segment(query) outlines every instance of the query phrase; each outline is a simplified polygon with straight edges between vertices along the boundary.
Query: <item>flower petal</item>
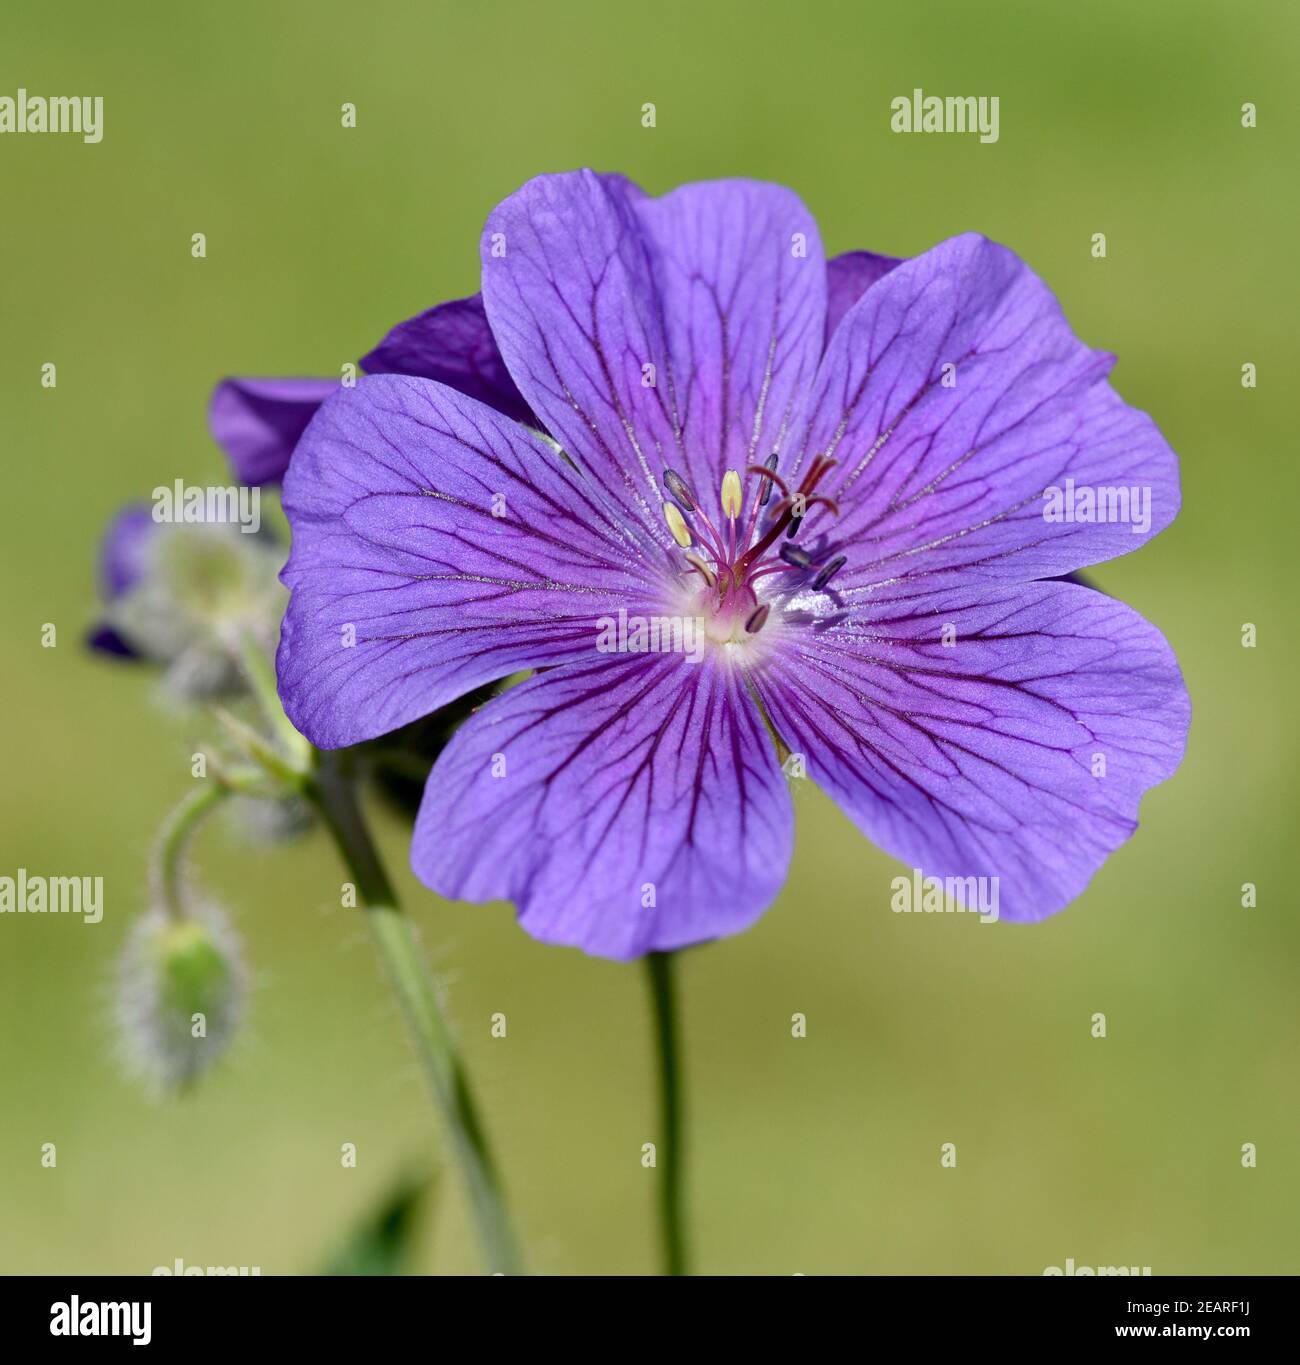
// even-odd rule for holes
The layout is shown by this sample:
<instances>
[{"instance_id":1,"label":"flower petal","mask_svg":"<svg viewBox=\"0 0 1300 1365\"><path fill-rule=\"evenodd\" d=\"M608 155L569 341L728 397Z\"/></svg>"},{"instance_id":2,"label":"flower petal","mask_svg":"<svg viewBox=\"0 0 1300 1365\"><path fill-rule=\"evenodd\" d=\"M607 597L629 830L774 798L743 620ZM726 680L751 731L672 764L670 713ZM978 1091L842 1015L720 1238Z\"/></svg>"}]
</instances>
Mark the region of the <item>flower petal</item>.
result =
<instances>
[{"instance_id":1,"label":"flower petal","mask_svg":"<svg viewBox=\"0 0 1300 1365\"><path fill-rule=\"evenodd\" d=\"M130 645L116 628L103 622L91 624L84 635L84 646L98 653L125 660L137 660L140 656L137 650Z\"/></svg>"},{"instance_id":2,"label":"flower petal","mask_svg":"<svg viewBox=\"0 0 1300 1365\"><path fill-rule=\"evenodd\" d=\"M884 256L864 251L854 251L831 258L827 261L827 311L825 335L828 344L841 320L873 284L904 262L900 259Z\"/></svg>"},{"instance_id":3,"label":"flower petal","mask_svg":"<svg viewBox=\"0 0 1300 1365\"><path fill-rule=\"evenodd\" d=\"M210 401L208 418L211 435L225 452L240 483L256 487L281 480L296 444L322 402L341 387L338 380L302 378L279 379L229 378L218 384Z\"/></svg>"},{"instance_id":4,"label":"flower petal","mask_svg":"<svg viewBox=\"0 0 1300 1365\"><path fill-rule=\"evenodd\" d=\"M100 546L99 575L99 589L102 600L111 601L129 590L141 579L147 568L149 547L161 524L154 520L152 505L144 503L135 503L127 506L117 513L106 529Z\"/></svg>"},{"instance_id":5,"label":"flower petal","mask_svg":"<svg viewBox=\"0 0 1300 1365\"><path fill-rule=\"evenodd\" d=\"M541 941L577 946L594 955L625 959L739 932L753 922L774 898L784 879L794 836L791 804L770 739L736 672L663 654L601 657L536 675L489 703L460 729L434 765L417 822L411 856L416 875L439 894L471 901L515 901L523 928Z\"/></svg>"},{"instance_id":6,"label":"flower petal","mask_svg":"<svg viewBox=\"0 0 1300 1365\"><path fill-rule=\"evenodd\" d=\"M741 180L689 185L652 200L622 182L583 171L536 178L498 206L487 222L483 244L483 297L493 332L519 389L566 451L610 500L667 545L658 480L665 464L685 475L708 512L717 513L722 471L763 457L782 443L796 399L812 378L823 343L826 277L817 226L795 194L780 187Z\"/></svg>"},{"instance_id":7,"label":"flower petal","mask_svg":"<svg viewBox=\"0 0 1300 1365\"><path fill-rule=\"evenodd\" d=\"M360 363L370 374L395 373L431 378L495 408L507 416L534 426L539 424L508 375L487 323L479 294L439 305L397 325ZM298 440L321 403L340 386L339 381L324 379L239 379L226 379L215 389L209 408L209 426L214 439L223 447L241 483L260 485L281 481Z\"/></svg>"},{"instance_id":8,"label":"flower petal","mask_svg":"<svg viewBox=\"0 0 1300 1365\"><path fill-rule=\"evenodd\" d=\"M818 452L829 451L840 464L818 489L839 499L841 515L837 523L818 512L807 528L826 535L825 553L846 552L849 563L836 580L843 590L911 591L918 577L934 588L968 574L989 580L1027 580L1058 575L1135 550L1172 521L1179 507L1177 459L1148 416L1124 404L1105 380L1114 358L1088 349L1074 337L1049 290L1012 252L971 233L942 244L890 271L852 307L830 342L791 448L798 458L781 469L788 476ZM1131 511L1128 520L1049 519L1048 490L1115 490L1113 512Z\"/></svg>"},{"instance_id":9,"label":"flower petal","mask_svg":"<svg viewBox=\"0 0 1300 1365\"><path fill-rule=\"evenodd\" d=\"M928 875L998 877L1002 918L1037 921L1078 897L1107 855L1134 833L1141 794L1170 775L1181 761L1191 707L1175 658L1159 632L1125 605L1086 588L1055 582L988 587L978 599L965 592L940 593L851 613L816 629L789 628L779 657L756 681L768 713L787 746L805 755L809 776L825 788L875 843ZM955 628L952 647L943 644L945 625Z\"/></svg>"},{"instance_id":10,"label":"flower petal","mask_svg":"<svg viewBox=\"0 0 1300 1365\"><path fill-rule=\"evenodd\" d=\"M492 409L432 381L403 376L370 376L327 401L303 437L285 480L284 505L293 529L292 552L282 577L292 590L277 661L281 696L292 722L320 748L340 747L399 728L479 685L521 669L592 654L600 616L650 600L660 581L625 528L605 515L581 480L550 447Z\"/></svg>"},{"instance_id":11,"label":"flower petal","mask_svg":"<svg viewBox=\"0 0 1300 1365\"><path fill-rule=\"evenodd\" d=\"M513 419L537 428L540 424L511 379L488 324L480 294L435 306L393 327L379 344L362 359L361 366L370 374L391 373L418 376L438 381L494 408Z\"/></svg>"}]
</instances>

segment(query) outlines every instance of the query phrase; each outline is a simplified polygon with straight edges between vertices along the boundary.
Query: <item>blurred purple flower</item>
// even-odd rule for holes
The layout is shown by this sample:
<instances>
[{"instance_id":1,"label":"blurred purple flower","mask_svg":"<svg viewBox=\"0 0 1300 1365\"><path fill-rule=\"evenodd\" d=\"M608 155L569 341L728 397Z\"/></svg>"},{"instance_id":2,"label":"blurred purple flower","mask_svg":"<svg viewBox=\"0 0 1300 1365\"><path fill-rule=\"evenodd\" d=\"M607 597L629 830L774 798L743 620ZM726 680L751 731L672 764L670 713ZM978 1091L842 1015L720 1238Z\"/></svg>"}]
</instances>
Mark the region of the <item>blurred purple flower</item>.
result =
<instances>
[{"instance_id":1,"label":"blurred purple flower","mask_svg":"<svg viewBox=\"0 0 1300 1365\"><path fill-rule=\"evenodd\" d=\"M149 542L158 529L149 504L139 503L126 506L109 522L101 543L98 570L98 586L101 602L110 604L125 594L139 582L147 570ZM86 642L91 648L116 657L134 659L138 652L124 639L115 625L102 619L91 627Z\"/></svg>"},{"instance_id":2,"label":"blurred purple flower","mask_svg":"<svg viewBox=\"0 0 1300 1365\"><path fill-rule=\"evenodd\" d=\"M273 646L284 595L276 575L283 561L282 544L267 532L245 535L237 523L190 523L155 519L155 505L137 502L122 509L107 526L101 546L97 579L102 608L85 641L92 650L121 659L161 665L165 692L180 700L204 700L240 689L241 674L234 661L242 640L259 642L268 650Z\"/></svg>"},{"instance_id":3,"label":"blurred purple flower","mask_svg":"<svg viewBox=\"0 0 1300 1365\"><path fill-rule=\"evenodd\" d=\"M743 930L778 894L793 846L792 804L769 729L873 841L929 876L999 878L1001 917L1036 921L1078 897L1104 858L1133 832L1142 793L1174 772L1183 750L1190 706L1173 653L1157 630L1119 602L1054 578L1134 550L1172 521L1180 504L1176 458L1148 416L1125 405L1106 381L1114 359L1077 341L1045 285L1008 249L968 233L904 262L859 253L825 264L815 223L792 191L745 181L687 185L655 200L622 180L583 172L535 178L494 210L482 239L482 294L494 341L520 395L563 453L463 387L390 373L331 396L302 438L284 484L294 546L283 576L291 591L277 662L281 695L291 720L320 747L346 746L400 727L490 680L536 670L469 718L440 755L427 786L411 849L415 873L440 894L476 901L510 899L535 937L622 959ZM1044 490L1071 480L1079 487L1139 486L1151 496L1147 526L1045 517ZM631 620L703 623L702 660L682 652L601 652L620 610Z\"/></svg>"}]
</instances>

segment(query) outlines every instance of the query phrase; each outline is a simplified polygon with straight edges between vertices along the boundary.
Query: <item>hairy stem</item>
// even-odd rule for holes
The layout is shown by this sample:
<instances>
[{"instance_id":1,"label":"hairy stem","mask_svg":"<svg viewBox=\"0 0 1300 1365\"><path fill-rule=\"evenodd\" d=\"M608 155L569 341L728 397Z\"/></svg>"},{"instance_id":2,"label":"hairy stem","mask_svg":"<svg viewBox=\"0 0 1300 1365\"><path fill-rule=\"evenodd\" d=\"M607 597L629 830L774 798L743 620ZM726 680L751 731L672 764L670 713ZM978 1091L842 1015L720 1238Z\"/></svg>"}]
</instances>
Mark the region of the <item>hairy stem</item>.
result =
<instances>
[{"instance_id":1,"label":"hairy stem","mask_svg":"<svg viewBox=\"0 0 1300 1365\"><path fill-rule=\"evenodd\" d=\"M488 1270L504 1274L521 1273L522 1267L500 1185L451 1030L443 1014L439 995L424 965L408 919L403 915L359 806L353 785L328 761L322 767L312 793L363 902L372 935L412 1035L424 1071L463 1176Z\"/></svg>"},{"instance_id":2,"label":"hairy stem","mask_svg":"<svg viewBox=\"0 0 1300 1365\"><path fill-rule=\"evenodd\" d=\"M654 952L645 957L654 1018L660 1082L661 1122L661 1140L659 1145L660 1209L665 1273L669 1275L689 1274L684 1219L681 1069L677 1035L673 953Z\"/></svg>"},{"instance_id":3,"label":"hairy stem","mask_svg":"<svg viewBox=\"0 0 1300 1365\"><path fill-rule=\"evenodd\" d=\"M308 742L296 729L285 714L279 698L274 664L250 635L242 634L236 644L234 657L281 749L288 767L295 771L304 771L310 766L311 748Z\"/></svg>"},{"instance_id":4,"label":"hairy stem","mask_svg":"<svg viewBox=\"0 0 1300 1365\"><path fill-rule=\"evenodd\" d=\"M206 782L184 798L168 816L158 834L153 856L152 877L155 892L170 916L179 920L185 917L184 868L188 845L191 837L207 814L229 794L227 788L216 783Z\"/></svg>"}]
</instances>

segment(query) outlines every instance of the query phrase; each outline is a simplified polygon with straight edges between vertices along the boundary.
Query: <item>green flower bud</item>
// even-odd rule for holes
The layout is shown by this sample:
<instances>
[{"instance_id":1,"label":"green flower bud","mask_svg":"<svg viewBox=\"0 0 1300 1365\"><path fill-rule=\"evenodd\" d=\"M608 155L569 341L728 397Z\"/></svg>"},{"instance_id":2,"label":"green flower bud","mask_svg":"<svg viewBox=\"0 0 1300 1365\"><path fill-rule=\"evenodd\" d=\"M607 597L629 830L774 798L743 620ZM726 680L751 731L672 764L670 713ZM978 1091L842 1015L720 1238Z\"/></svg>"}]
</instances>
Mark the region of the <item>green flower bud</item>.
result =
<instances>
[{"instance_id":1,"label":"green flower bud","mask_svg":"<svg viewBox=\"0 0 1300 1365\"><path fill-rule=\"evenodd\" d=\"M165 1094L183 1089L222 1054L236 1031L242 1014L246 989L246 975L237 938L222 911L209 904L181 919L156 908L135 923L119 966L118 1014L128 1068L152 1089Z\"/></svg>"}]
</instances>

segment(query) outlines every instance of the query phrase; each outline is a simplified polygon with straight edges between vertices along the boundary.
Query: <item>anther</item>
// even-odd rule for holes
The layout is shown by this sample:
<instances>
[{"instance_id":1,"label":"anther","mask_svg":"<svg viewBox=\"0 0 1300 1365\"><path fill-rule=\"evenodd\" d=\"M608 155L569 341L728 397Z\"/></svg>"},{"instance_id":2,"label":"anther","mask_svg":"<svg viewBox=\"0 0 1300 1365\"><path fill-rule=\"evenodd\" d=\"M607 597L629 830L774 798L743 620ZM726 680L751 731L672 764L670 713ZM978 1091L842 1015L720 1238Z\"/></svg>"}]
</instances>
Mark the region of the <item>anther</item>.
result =
<instances>
[{"instance_id":1,"label":"anther","mask_svg":"<svg viewBox=\"0 0 1300 1365\"><path fill-rule=\"evenodd\" d=\"M681 475L671 468L664 467L663 476L663 481L672 496L680 506L682 511L689 513L696 510L697 503L692 491Z\"/></svg>"},{"instance_id":2,"label":"anther","mask_svg":"<svg viewBox=\"0 0 1300 1365\"><path fill-rule=\"evenodd\" d=\"M666 502L663 505L666 522L676 542L683 548L689 547L692 542L691 532L687 526L681 511L674 503Z\"/></svg>"},{"instance_id":3,"label":"anther","mask_svg":"<svg viewBox=\"0 0 1300 1365\"><path fill-rule=\"evenodd\" d=\"M792 516L789 526L786 533L788 539L793 539L798 531L803 520L803 516Z\"/></svg>"},{"instance_id":4,"label":"anther","mask_svg":"<svg viewBox=\"0 0 1300 1365\"><path fill-rule=\"evenodd\" d=\"M739 474L734 470L727 470L722 481L721 494L721 501L723 512L729 519L734 520L739 516L742 502L742 488Z\"/></svg>"},{"instance_id":5,"label":"anther","mask_svg":"<svg viewBox=\"0 0 1300 1365\"><path fill-rule=\"evenodd\" d=\"M764 480L759 500L759 505L765 507L769 501L774 484L774 480ZM778 461L778 455L774 452L767 457L764 463L765 468L770 472L775 472Z\"/></svg>"},{"instance_id":6,"label":"anther","mask_svg":"<svg viewBox=\"0 0 1300 1365\"><path fill-rule=\"evenodd\" d=\"M745 623L745 630L749 635L757 634L763 627L770 613L770 604L761 604L749 616Z\"/></svg>"},{"instance_id":7,"label":"anther","mask_svg":"<svg viewBox=\"0 0 1300 1365\"><path fill-rule=\"evenodd\" d=\"M703 577L710 588L716 586L716 576L704 560L692 553L686 553L685 558Z\"/></svg>"},{"instance_id":8,"label":"anther","mask_svg":"<svg viewBox=\"0 0 1300 1365\"><path fill-rule=\"evenodd\" d=\"M782 560L794 567L802 569L810 568L812 561L811 556L801 548L789 543L784 543L779 550L779 555Z\"/></svg>"},{"instance_id":9,"label":"anther","mask_svg":"<svg viewBox=\"0 0 1300 1365\"><path fill-rule=\"evenodd\" d=\"M822 567L813 582L813 590L818 591L826 587L830 580L846 562L846 556L840 554L828 562Z\"/></svg>"}]
</instances>

